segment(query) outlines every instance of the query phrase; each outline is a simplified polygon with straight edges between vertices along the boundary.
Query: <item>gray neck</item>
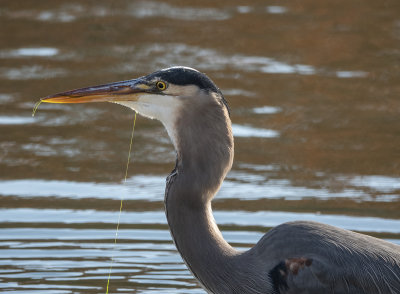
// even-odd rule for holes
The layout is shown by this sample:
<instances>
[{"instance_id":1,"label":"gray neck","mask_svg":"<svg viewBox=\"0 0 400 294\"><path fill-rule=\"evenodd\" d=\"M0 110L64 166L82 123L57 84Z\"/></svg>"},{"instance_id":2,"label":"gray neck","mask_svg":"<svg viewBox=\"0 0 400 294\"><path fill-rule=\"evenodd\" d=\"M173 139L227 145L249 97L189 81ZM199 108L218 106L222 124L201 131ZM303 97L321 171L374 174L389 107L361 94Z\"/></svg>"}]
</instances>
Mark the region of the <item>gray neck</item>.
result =
<instances>
[{"instance_id":1,"label":"gray neck","mask_svg":"<svg viewBox=\"0 0 400 294\"><path fill-rule=\"evenodd\" d=\"M196 108L196 113L186 113L187 116L179 118L177 125L183 127L178 130L177 166L168 179L165 200L167 219L175 245L191 271L205 288L211 293L251 293L241 290L241 285L235 285L235 274L239 282L239 276L243 276L243 269L247 266L239 259L243 259L243 253L238 252L225 241L213 217L211 207L211 200L219 188L226 174L230 170L233 159L233 139L230 120L226 109L215 103L205 107L203 113L201 106ZM252 262L247 257L245 262Z\"/></svg>"},{"instance_id":2,"label":"gray neck","mask_svg":"<svg viewBox=\"0 0 400 294\"><path fill-rule=\"evenodd\" d=\"M233 139L230 128L230 120L223 108L217 104L212 104L212 109L202 113L198 113L198 107L196 113L185 113L186 117L180 117L176 125L183 127L178 130L178 137L177 164L174 177L172 173L167 187L165 203L168 222L176 246L189 268L202 284L208 288L212 286L214 277L223 275L229 271L226 267L237 253L223 238L212 215L211 206L212 198L218 190L226 174L230 169L233 158ZM213 110L219 112L216 116L211 117ZM208 130L214 130L216 134L210 134Z\"/></svg>"}]
</instances>

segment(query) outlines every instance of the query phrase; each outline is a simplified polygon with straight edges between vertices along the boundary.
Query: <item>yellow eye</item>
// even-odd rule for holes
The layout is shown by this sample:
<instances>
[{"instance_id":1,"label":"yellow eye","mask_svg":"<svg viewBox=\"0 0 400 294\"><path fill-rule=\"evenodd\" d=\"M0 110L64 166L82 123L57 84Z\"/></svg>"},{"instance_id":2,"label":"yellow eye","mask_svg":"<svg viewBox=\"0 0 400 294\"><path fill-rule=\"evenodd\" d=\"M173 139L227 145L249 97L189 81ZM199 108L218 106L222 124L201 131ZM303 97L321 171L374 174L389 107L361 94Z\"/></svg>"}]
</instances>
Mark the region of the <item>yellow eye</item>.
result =
<instances>
[{"instance_id":1,"label":"yellow eye","mask_svg":"<svg viewBox=\"0 0 400 294\"><path fill-rule=\"evenodd\" d=\"M162 81L158 81L156 84L157 89L161 91L164 91L167 87L166 83Z\"/></svg>"}]
</instances>

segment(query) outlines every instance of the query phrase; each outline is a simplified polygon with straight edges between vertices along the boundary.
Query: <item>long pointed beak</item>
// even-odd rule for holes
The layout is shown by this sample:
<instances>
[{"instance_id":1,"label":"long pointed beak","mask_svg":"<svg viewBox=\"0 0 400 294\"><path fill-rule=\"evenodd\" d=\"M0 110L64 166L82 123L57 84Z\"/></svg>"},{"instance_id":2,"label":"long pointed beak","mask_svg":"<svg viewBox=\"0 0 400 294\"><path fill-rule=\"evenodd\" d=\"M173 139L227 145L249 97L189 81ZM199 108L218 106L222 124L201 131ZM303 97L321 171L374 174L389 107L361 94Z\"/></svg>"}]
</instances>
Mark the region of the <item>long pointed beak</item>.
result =
<instances>
[{"instance_id":1,"label":"long pointed beak","mask_svg":"<svg viewBox=\"0 0 400 294\"><path fill-rule=\"evenodd\" d=\"M52 95L41 99L42 102L53 103L77 103L100 102L105 102L128 101L126 100L136 101L140 93L146 92L151 88L140 79L129 80L117 82L89 87L77 89Z\"/></svg>"}]
</instances>

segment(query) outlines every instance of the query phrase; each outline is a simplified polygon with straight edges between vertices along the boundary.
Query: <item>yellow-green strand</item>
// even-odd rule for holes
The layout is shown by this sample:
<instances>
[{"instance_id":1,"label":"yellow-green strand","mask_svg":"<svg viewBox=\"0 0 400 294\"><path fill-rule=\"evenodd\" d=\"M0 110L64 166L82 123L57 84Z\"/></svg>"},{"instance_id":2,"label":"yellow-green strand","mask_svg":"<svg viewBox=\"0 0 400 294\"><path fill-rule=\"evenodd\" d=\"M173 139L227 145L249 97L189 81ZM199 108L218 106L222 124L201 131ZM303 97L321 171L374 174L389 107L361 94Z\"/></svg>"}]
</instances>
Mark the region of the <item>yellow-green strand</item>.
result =
<instances>
[{"instance_id":1,"label":"yellow-green strand","mask_svg":"<svg viewBox=\"0 0 400 294\"><path fill-rule=\"evenodd\" d=\"M32 112L32 117L34 117L37 110L39 106L42 102L42 100L39 100L34 106Z\"/></svg>"},{"instance_id":2,"label":"yellow-green strand","mask_svg":"<svg viewBox=\"0 0 400 294\"><path fill-rule=\"evenodd\" d=\"M127 162L126 167L124 181L125 184L127 180L127 179L129 163L130 161L133 138L135 128L136 120L137 113L135 112L134 120L133 125L131 136ZM117 225L115 237L114 242L114 252L116 246L120 222L120 218L122 210L123 201L123 197L122 195L120 203L120 207ZM110 266L108 279L107 283L106 294L110 293L109 292L109 287L112 269L113 267L114 257L114 253L113 253Z\"/></svg>"}]
</instances>

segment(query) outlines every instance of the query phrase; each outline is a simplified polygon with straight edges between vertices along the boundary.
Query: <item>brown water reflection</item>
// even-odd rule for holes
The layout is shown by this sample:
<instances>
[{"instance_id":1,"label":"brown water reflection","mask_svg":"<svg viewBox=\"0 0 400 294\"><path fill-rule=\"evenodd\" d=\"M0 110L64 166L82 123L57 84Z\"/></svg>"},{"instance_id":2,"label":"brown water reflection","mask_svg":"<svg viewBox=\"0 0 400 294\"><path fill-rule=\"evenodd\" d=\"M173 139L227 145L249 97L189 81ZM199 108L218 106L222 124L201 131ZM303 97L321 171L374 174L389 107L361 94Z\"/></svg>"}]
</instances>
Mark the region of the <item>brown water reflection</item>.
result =
<instances>
[{"instance_id":1,"label":"brown water reflection","mask_svg":"<svg viewBox=\"0 0 400 294\"><path fill-rule=\"evenodd\" d=\"M337 1L330 3L311 0L298 2L283 1L277 2L179 1L12 1L4 0L0 10L0 288L13 293L104 293L120 196L125 196L124 213L111 290L125 293L204 293L186 269L171 242L162 211L164 178L174 165L174 151L160 123L139 118L134 143L134 154L127 185L122 184L133 113L116 105L41 105L36 117L30 118L32 108L37 99L52 93L94 84L132 78L172 64L191 66L207 73L219 85L231 105L236 145L235 164L215 202L216 216L228 240L241 249L250 246L270 227L290 219L314 219L381 237L400 244L400 82L400 3L396 1Z\"/></svg>"}]
</instances>

